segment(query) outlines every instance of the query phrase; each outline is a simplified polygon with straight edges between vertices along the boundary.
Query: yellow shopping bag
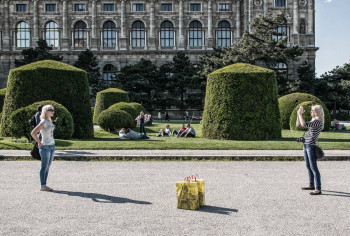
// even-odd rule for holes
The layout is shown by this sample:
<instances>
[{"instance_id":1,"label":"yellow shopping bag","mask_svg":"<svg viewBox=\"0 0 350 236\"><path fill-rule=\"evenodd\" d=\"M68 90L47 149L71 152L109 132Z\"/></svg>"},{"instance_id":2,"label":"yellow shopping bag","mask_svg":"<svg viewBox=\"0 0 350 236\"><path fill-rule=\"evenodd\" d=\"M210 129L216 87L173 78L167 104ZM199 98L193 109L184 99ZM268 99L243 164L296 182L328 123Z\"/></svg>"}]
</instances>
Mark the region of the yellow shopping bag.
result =
<instances>
[{"instance_id":1,"label":"yellow shopping bag","mask_svg":"<svg viewBox=\"0 0 350 236\"><path fill-rule=\"evenodd\" d=\"M176 182L176 186L177 204L177 208L182 209L195 210L199 208L198 184L197 182L183 181L179 181L181 182Z\"/></svg>"},{"instance_id":2,"label":"yellow shopping bag","mask_svg":"<svg viewBox=\"0 0 350 236\"><path fill-rule=\"evenodd\" d=\"M200 179L199 180L198 175L194 174L193 173L191 181L193 182L197 182L198 184L198 189L199 203L200 207L203 207L205 203L205 184L204 179Z\"/></svg>"}]
</instances>

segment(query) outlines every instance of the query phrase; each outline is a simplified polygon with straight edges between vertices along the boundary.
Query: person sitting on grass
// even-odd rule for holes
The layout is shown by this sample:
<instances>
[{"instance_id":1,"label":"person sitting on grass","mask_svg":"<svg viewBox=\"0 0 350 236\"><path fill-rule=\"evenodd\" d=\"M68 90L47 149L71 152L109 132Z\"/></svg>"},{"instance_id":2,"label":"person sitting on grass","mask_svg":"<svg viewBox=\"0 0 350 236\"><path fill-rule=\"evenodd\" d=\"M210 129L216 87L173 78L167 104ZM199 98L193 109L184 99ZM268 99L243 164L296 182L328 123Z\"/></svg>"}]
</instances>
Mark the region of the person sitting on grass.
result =
<instances>
[{"instance_id":1,"label":"person sitting on grass","mask_svg":"<svg viewBox=\"0 0 350 236\"><path fill-rule=\"evenodd\" d=\"M146 118L145 125L152 125L153 119L151 114L149 112L147 115L146 113Z\"/></svg>"},{"instance_id":2,"label":"person sitting on grass","mask_svg":"<svg viewBox=\"0 0 350 236\"><path fill-rule=\"evenodd\" d=\"M122 128L119 132L119 139L123 140L124 139L126 138L125 128Z\"/></svg>"},{"instance_id":3,"label":"person sitting on grass","mask_svg":"<svg viewBox=\"0 0 350 236\"><path fill-rule=\"evenodd\" d=\"M187 129L182 133L180 133L182 134L176 137L186 137L184 138L191 137L195 137L196 135L194 128L188 123L187 125Z\"/></svg>"},{"instance_id":4,"label":"person sitting on grass","mask_svg":"<svg viewBox=\"0 0 350 236\"><path fill-rule=\"evenodd\" d=\"M126 133L125 137L131 139L149 139L149 136L142 134L138 134L134 131L132 131L129 127L126 132Z\"/></svg>"},{"instance_id":5,"label":"person sitting on grass","mask_svg":"<svg viewBox=\"0 0 350 236\"><path fill-rule=\"evenodd\" d=\"M171 133L172 135L172 129L171 131L170 125L166 125L166 127L163 131L163 129L160 129L160 131L158 135L157 136L157 137L170 136Z\"/></svg>"},{"instance_id":6,"label":"person sitting on grass","mask_svg":"<svg viewBox=\"0 0 350 236\"><path fill-rule=\"evenodd\" d=\"M175 130L174 129L172 133L173 137L175 135L178 137L186 130L185 125L186 124L182 124L180 130L179 131Z\"/></svg>"},{"instance_id":7,"label":"person sitting on grass","mask_svg":"<svg viewBox=\"0 0 350 236\"><path fill-rule=\"evenodd\" d=\"M346 130L347 129L345 125L340 123L339 122L338 120L334 119L334 122L333 120L335 127L335 129L338 130L344 130L342 129Z\"/></svg>"}]
</instances>

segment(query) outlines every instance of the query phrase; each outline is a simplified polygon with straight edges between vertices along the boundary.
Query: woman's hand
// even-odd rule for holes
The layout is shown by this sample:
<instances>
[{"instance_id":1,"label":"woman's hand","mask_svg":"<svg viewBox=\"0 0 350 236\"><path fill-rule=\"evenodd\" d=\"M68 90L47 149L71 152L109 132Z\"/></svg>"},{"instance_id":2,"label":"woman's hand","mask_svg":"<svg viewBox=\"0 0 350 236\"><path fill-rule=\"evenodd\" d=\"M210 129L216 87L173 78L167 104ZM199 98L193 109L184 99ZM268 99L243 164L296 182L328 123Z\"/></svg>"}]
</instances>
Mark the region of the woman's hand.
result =
<instances>
[{"instance_id":1,"label":"woman's hand","mask_svg":"<svg viewBox=\"0 0 350 236\"><path fill-rule=\"evenodd\" d=\"M302 115L305 111L303 107L304 106L300 106L297 112L298 114Z\"/></svg>"},{"instance_id":2,"label":"woman's hand","mask_svg":"<svg viewBox=\"0 0 350 236\"><path fill-rule=\"evenodd\" d=\"M43 145L43 144L40 140L38 143L38 148L42 147Z\"/></svg>"}]
</instances>

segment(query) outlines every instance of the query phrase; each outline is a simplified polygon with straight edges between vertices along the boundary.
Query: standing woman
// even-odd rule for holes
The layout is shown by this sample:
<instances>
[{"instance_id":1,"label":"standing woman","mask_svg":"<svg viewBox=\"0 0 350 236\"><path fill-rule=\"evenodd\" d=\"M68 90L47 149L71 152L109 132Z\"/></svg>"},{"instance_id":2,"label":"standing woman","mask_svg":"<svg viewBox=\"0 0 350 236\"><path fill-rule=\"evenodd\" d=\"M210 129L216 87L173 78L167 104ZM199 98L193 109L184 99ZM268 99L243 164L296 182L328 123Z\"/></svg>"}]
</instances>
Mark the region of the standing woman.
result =
<instances>
[{"instance_id":1,"label":"standing woman","mask_svg":"<svg viewBox=\"0 0 350 236\"><path fill-rule=\"evenodd\" d=\"M54 126L51 119L54 114L54 109L52 105L47 105L42 108L42 112L40 117L41 119L40 124L35 127L31 133L31 135L38 144L39 152L41 156L41 166L40 173L41 191L53 191L53 189L49 188L46 184L50 166L54 158L55 148L55 142L53 136ZM42 139L41 142L37 136L37 135L40 132Z\"/></svg>"},{"instance_id":2,"label":"standing woman","mask_svg":"<svg viewBox=\"0 0 350 236\"><path fill-rule=\"evenodd\" d=\"M146 135L145 126L144 128L145 124L145 117L143 112L141 110L140 115L140 123L139 121L140 127L140 133L141 135L143 131L144 135Z\"/></svg>"},{"instance_id":3,"label":"standing woman","mask_svg":"<svg viewBox=\"0 0 350 236\"><path fill-rule=\"evenodd\" d=\"M317 166L317 162L316 158L315 151L316 142L320 133L324 127L324 111L321 105L316 105L311 107L311 114L312 120L309 122L305 122L302 115L305 111L301 105L297 112L297 117L296 126L300 128L307 128L308 130L305 136L305 141L303 147L304 157L309 176L309 186L301 188L304 190L315 190L309 194L313 195L317 195L321 194L321 180L320 173Z\"/></svg>"}]
</instances>

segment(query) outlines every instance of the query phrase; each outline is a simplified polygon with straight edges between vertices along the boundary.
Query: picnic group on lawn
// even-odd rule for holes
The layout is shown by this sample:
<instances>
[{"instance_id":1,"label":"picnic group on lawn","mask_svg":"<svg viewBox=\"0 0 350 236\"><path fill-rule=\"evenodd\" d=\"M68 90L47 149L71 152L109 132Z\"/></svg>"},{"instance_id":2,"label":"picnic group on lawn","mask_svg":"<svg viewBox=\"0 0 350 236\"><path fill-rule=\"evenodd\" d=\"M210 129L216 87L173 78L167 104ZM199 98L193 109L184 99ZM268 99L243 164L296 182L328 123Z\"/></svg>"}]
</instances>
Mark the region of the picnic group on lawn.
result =
<instances>
[{"instance_id":1,"label":"picnic group on lawn","mask_svg":"<svg viewBox=\"0 0 350 236\"><path fill-rule=\"evenodd\" d=\"M297 118L296 125L300 128L308 129L303 140L303 153L309 177L309 182L308 186L302 187L302 190L312 190L311 195L317 195L321 194L321 177L318 169L316 156L315 152L317 140L320 133L324 127L324 109L319 105L313 105L311 111L312 120L307 122L304 120L303 115L305 112L304 108L300 106L297 112ZM53 191L53 189L47 186L47 182L50 166L54 158L55 150L55 142L53 134L55 129L54 120L51 119L54 115L54 107L51 105L46 105L44 106L39 106L38 111L35 116L36 122L36 127L32 130L31 135L37 143L41 159L41 166L39 174L40 177L41 191ZM122 128L119 133L120 139L148 139L150 138L146 133L144 126L150 122L152 125L152 117L141 112L140 115L135 119L140 127L140 130L139 134L129 128ZM184 124L182 124L179 130L171 130L170 125L166 125L165 129L161 129L157 136L160 137L175 136L178 138L196 137L196 132L189 122L186 129Z\"/></svg>"}]
</instances>

